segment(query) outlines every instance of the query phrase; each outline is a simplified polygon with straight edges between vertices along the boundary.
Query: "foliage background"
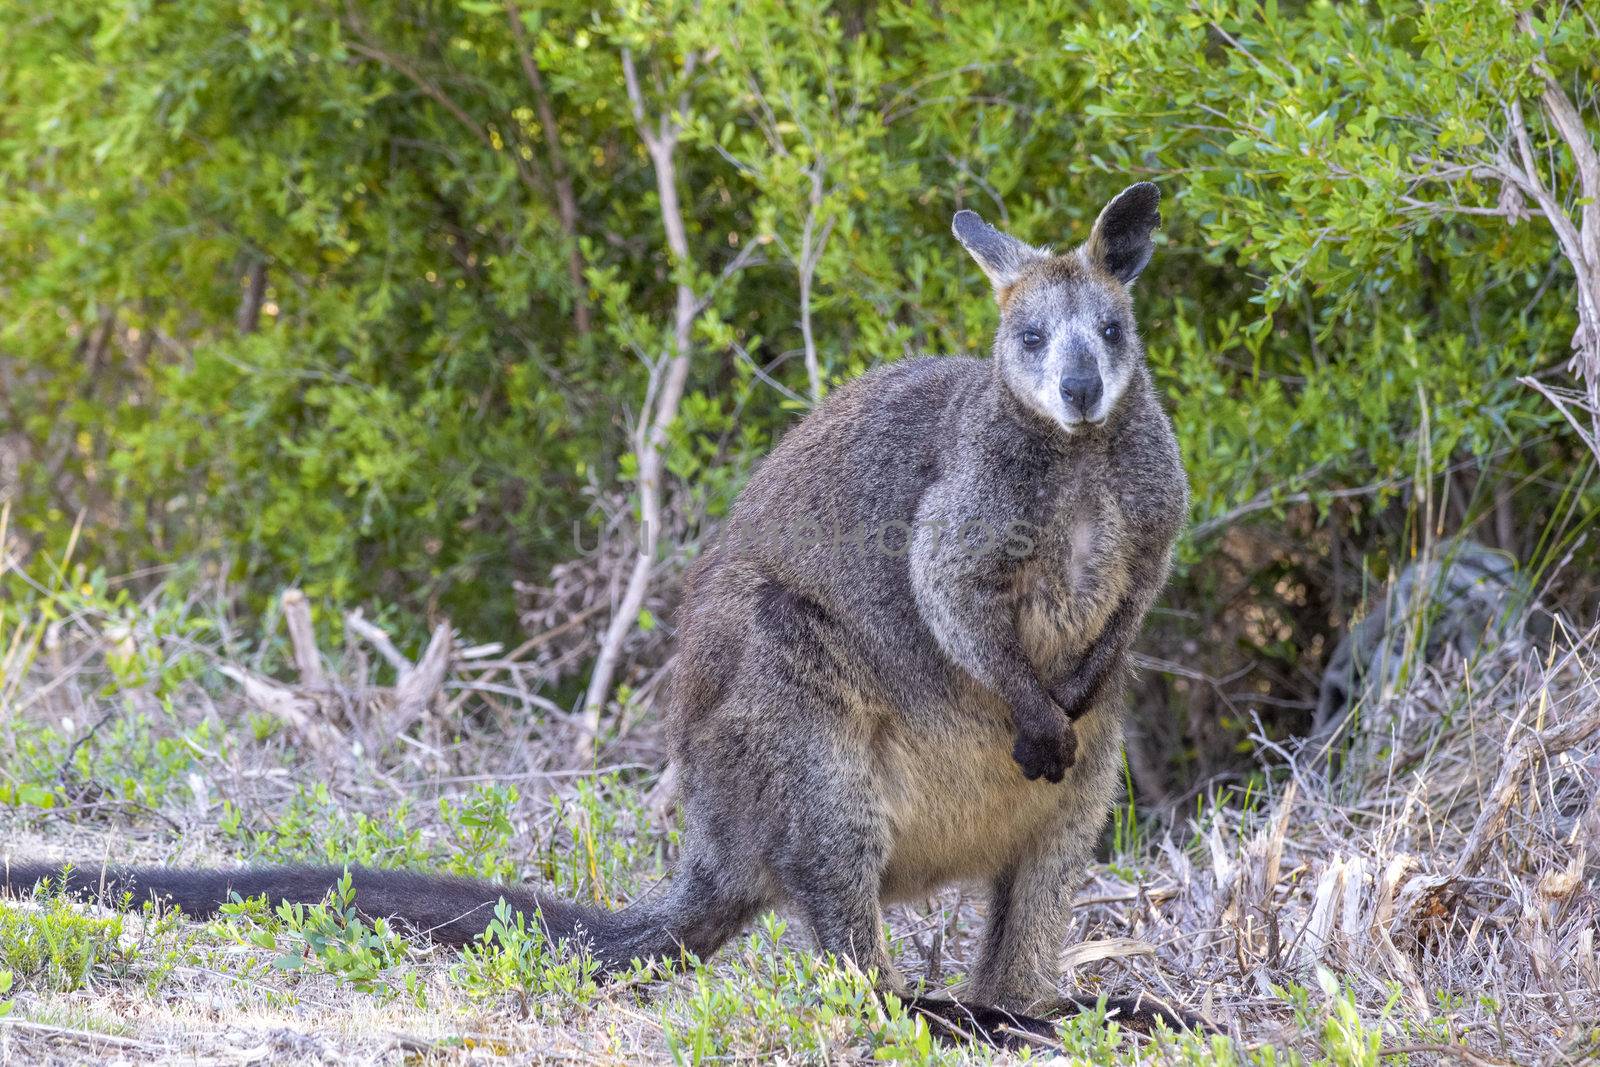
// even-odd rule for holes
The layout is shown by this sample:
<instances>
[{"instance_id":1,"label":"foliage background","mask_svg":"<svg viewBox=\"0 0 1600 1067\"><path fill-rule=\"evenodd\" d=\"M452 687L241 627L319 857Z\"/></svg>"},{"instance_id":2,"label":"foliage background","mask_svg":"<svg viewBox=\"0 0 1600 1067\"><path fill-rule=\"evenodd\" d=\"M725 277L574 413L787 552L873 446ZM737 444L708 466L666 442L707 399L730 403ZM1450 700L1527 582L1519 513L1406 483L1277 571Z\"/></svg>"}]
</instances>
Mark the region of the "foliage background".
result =
<instances>
[{"instance_id":1,"label":"foliage background","mask_svg":"<svg viewBox=\"0 0 1600 1067\"><path fill-rule=\"evenodd\" d=\"M1305 729L1322 662L1361 599L1426 537L1464 530L1536 567L1560 562L1572 607L1593 607L1593 462L1558 414L1517 376L1562 377L1576 321L1573 275L1547 227L1487 181L1430 182L1418 172L1501 135L1506 101L1533 98L1536 54L1595 119L1600 35L1580 4L1535 4L1530 28L1503 2L1239 3L1170 0L901 3L411 0L382 4L312 0L108 0L56 5L0 0L6 36L0 82L0 485L26 555L83 564L145 583L220 586L249 614L299 584L330 631L351 604L397 616L418 641L442 617L476 638L516 641L529 626L527 590L628 534L637 421L667 355L678 282L701 294L686 394L668 439L670 537L660 584L714 527L753 463L811 402L808 349L823 387L911 353L981 351L995 317L985 286L947 232L952 211L969 206L1027 239L1064 246L1085 236L1100 203L1134 178L1162 183L1166 228L1138 296L1151 360L1169 399L1196 494L1181 573L1147 636L1133 774L1142 793L1163 799L1231 761L1254 715L1276 734ZM674 156L689 256L667 255L656 178L623 83L622 51L636 55L649 106L683 127ZM1554 182L1573 167L1560 141L1534 121L1531 134ZM633 651L623 678L644 678L660 656L649 643ZM586 659L579 654L552 695L571 707Z\"/></svg>"}]
</instances>

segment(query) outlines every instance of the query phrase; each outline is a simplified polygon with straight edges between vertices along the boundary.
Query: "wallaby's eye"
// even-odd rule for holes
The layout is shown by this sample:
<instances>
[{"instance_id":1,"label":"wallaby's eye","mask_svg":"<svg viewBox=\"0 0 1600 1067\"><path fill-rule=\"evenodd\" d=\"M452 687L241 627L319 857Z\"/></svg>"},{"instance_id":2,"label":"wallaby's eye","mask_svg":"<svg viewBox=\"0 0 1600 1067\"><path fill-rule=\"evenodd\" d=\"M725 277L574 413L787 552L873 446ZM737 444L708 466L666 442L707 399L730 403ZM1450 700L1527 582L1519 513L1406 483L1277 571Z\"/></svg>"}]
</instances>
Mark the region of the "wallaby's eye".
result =
<instances>
[{"instance_id":1,"label":"wallaby's eye","mask_svg":"<svg viewBox=\"0 0 1600 1067\"><path fill-rule=\"evenodd\" d=\"M1023 330L1021 337L1022 344L1027 348L1035 348L1044 342L1044 336L1038 329L1028 328Z\"/></svg>"},{"instance_id":2,"label":"wallaby's eye","mask_svg":"<svg viewBox=\"0 0 1600 1067\"><path fill-rule=\"evenodd\" d=\"M1108 322L1102 326L1102 335L1106 341L1114 344L1121 339L1121 329L1120 324L1113 322Z\"/></svg>"}]
</instances>

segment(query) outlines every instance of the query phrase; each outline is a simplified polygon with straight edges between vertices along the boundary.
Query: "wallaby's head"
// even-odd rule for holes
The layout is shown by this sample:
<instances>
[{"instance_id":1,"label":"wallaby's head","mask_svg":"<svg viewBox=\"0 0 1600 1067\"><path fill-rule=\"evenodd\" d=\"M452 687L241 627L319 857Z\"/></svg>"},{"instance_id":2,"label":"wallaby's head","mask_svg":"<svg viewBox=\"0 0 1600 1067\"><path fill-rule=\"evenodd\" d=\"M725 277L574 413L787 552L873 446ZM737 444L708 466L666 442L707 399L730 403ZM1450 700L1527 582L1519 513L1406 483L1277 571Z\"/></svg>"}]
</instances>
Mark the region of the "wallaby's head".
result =
<instances>
[{"instance_id":1,"label":"wallaby's head","mask_svg":"<svg viewBox=\"0 0 1600 1067\"><path fill-rule=\"evenodd\" d=\"M1002 312L993 351L1005 385L1026 405L1070 434L1104 422L1117 405L1143 357L1128 289L1153 255L1152 233L1160 224L1158 187L1146 182L1127 187L1102 210L1086 243L1063 256L1027 244L988 225L974 211L962 210L954 216L953 231L991 280Z\"/></svg>"}]
</instances>

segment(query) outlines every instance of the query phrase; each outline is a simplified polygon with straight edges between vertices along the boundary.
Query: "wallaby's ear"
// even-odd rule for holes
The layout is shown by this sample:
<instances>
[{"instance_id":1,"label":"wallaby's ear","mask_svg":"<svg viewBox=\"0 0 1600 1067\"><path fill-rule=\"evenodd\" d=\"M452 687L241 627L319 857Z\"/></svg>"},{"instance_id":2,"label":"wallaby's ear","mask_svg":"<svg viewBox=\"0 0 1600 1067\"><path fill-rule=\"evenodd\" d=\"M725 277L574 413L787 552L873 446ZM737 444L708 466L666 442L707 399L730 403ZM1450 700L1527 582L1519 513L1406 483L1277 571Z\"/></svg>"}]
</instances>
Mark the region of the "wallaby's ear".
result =
<instances>
[{"instance_id":1,"label":"wallaby's ear","mask_svg":"<svg viewBox=\"0 0 1600 1067\"><path fill-rule=\"evenodd\" d=\"M1160 192L1154 183L1142 182L1124 189L1101 211L1083 251L1089 261L1126 284L1132 283L1149 261L1153 253L1153 233L1161 223L1159 210Z\"/></svg>"},{"instance_id":2,"label":"wallaby's ear","mask_svg":"<svg viewBox=\"0 0 1600 1067\"><path fill-rule=\"evenodd\" d=\"M1045 257L1046 253L1000 231L987 223L973 210L961 210L955 214L952 224L953 233L985 272L998 295L1015 283L1028 264Z\"/></svg>"}]
</instances>

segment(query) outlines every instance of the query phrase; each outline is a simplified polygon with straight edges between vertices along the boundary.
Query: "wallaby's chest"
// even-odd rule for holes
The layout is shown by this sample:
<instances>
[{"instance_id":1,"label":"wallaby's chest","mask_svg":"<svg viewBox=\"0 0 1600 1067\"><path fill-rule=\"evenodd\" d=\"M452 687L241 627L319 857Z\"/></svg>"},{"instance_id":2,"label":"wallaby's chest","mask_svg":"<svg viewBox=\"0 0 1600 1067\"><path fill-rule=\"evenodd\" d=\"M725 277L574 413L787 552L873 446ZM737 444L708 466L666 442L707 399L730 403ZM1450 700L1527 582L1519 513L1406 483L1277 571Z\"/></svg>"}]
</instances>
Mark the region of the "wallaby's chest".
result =
<instances>
[{"instance_id":1,"label":"wallaby's chest","mask_svg":"<svg viewBox=\"0 0 1600 1067\"><path fill-rule=\"evenodd\" d=\"M1091 484L1066 487L1032 530L1032 550L1015 577L1012 591L1016 607L1018 632L1031 659L1043 670L1063 655L1083 648L1100 632L1127 587L1129 570L1127 522L1113 494L1106 488Z\"/></svg>"}]
</instances>

